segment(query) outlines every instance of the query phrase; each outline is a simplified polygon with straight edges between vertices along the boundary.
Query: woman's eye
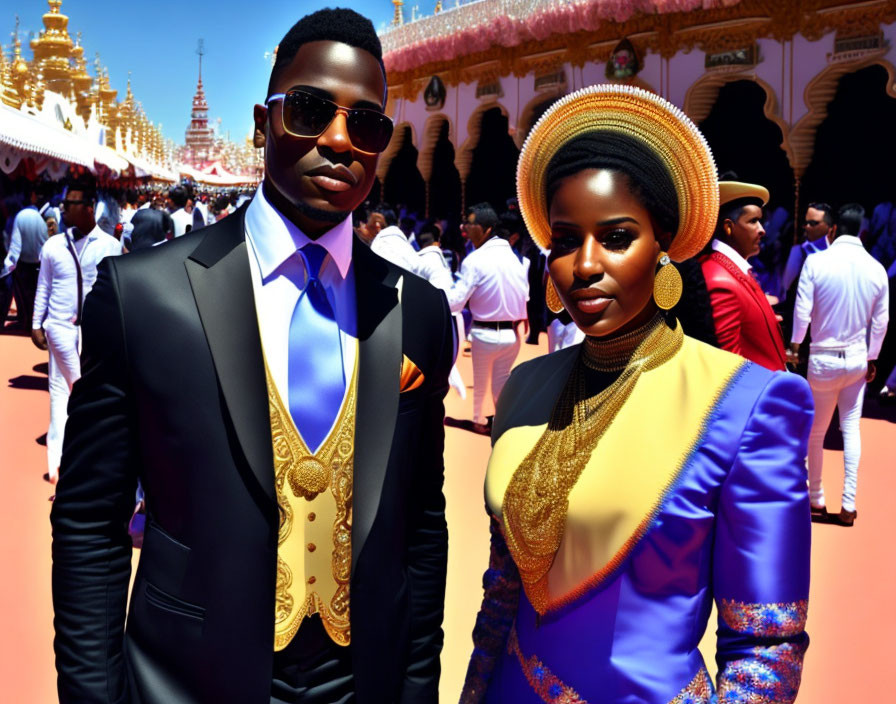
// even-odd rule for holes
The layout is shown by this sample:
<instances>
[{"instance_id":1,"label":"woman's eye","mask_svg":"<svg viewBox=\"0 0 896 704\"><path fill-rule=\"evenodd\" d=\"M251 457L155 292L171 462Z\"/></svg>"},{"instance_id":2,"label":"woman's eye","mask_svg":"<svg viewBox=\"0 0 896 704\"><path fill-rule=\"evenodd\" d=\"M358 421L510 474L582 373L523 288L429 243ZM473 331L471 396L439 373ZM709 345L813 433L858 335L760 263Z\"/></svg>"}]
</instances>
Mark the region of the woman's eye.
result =
<instances>
[{"instance_id":1,"label":"woman's eye","mask_svg":"<svg viewBox=\"0 0 896 704\"><path fill-rule=\"evenodd\" d=\"M611 249L624 249L628 247L634 239L634 235L629 231L625 229L620 229L609 232L603 235L602 242L605 247Z\"/></svg>"},{"instance_id":2,"label":"woman's eye","mask_svg":"<svg viewBox=\"0 0 896 704\"><path fill-rule=\"evenodd\" d=\"M560 231L552 233L552 248L565 251L577 248L581 243L580 238L574 234L566 232L558 232Z\"/></svg>"}]
</instances>

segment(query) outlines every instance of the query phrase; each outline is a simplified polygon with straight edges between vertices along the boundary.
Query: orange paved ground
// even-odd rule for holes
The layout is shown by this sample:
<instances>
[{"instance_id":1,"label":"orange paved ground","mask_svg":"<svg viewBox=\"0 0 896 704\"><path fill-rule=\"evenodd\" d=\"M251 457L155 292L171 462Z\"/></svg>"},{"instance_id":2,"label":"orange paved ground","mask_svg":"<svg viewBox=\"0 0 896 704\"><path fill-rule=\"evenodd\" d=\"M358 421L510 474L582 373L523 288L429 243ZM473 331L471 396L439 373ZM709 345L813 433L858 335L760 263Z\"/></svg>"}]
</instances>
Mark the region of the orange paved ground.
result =
<instances>
[{"instance_id":1,"label":"orange paved ground","mask_svg":"<svg viewBox=\"0 0 896 704\"><path fill-rule=\"evenodd\" d=\"M816 704L890 701L889 656L891 636L896 632L896 612L889 605L896 581L892 544L894 515L896 424L866 418L861 421L864 447L859 484L859 518L854 529L825 526L813 526L812 588L808 629L813 641L806 658L800 704ZM45 449L35 441L47 431L48 407L45 372L34 368L47 360L24 336L0 335L0 379L6 380L0 394L0 616L0 702L39 704L56 702L52 647L52 616L50 596L50 568L49 485L40 479L45 467ZM470 634L481 593L481 574L487 562L487 521L484 513L482 484L488 452L488 439L456 428L447 428L446 491L450 534L449 575L445 621L446 640L443 657L442 702L456 702L471 647ZM838 497L841 453L827 451L828 497ZM462 419L471 417L471 395L463 402L451 391L447 403L447 415ZM469 357L459 361L467 385L473 383ZM543 352L542 347L524 346L521 360ZM711 636L706 638L704 652L711 647Z\"/></svg>"}]
</instances>

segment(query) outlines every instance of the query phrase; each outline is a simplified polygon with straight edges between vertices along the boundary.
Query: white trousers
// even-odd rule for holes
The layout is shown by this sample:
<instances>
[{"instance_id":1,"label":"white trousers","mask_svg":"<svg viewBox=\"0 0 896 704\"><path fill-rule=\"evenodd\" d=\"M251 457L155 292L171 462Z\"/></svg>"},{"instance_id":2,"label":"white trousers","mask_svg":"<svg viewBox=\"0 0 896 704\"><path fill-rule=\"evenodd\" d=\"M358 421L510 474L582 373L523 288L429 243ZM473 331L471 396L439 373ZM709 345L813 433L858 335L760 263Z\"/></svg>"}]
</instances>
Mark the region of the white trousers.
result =
<instances>
[{"instance_id":1,"label":"white trousers","mask_svg":"<svg viewBox=\"0 0 896 704\"><path fill-rule=\"evenodd\" d=\"M51 478L56 479L60 463L65 425L67 418L67 406L72 385L80 376L79 341L79 328L69 323L55 322L46 322L45 331L49 352L49 366L50 422L47 435L47 449L48 471Z\"/></svg>"},{"instance_id":2,"label":"white trousers","mask_svg":"<svg viewBox=\"0 0 896 704\"><path fill-rule=\"evenodd\" d=\"M855 510L857 473L861 452L860 422L866 385L867 353L864 346L841 352L812 353L809 358L808 378L815 404L815 414L809 439L808 458L810 501L813 506L825 506L825 501L822 483L823 441L835 407L839 410L840 428L843 436L844 454L844 481L841 507L849 512Z\"/></svg>"},{"instance_id":3,"label":"white trousers","mask_svg":"<svg viewBox=\"0 0 896 704\"><path fill-rule=\"evenodd\" d=\"M495 404L507 380L520 348L520 342L515 329L495 330L474 326L471 330L471 349L473 372L473 421L482 424L487 422L483 409L486 392L490 380L492 398Z\"/></svg>"},{"instance_id":4,"label":"white trousers","mask_svg":"<svg viewBox=\"0 0 896 704\"><path fill-rule=\"evenodd\" d=\"M585 334L573 322L565 325L558 319L554 319L550 323L547 330L548 338L548 352L554 352L580 343L585 339Z\"/></svg>"},{"instance_id":5,"label":"white trousers","mask_svg":"<svg viewBox=\"0 0 896 704\"><path fill-rule=\"evenodd\" d=\"M464 381L456 363L452 367L448 380L450 387L454 389L462 399L466 399L466 389ZM460 347L464 338L464 325L462 316L459 312L453 315L455 323L457 337L458 347Z\"/></svg>"}]
</instances>

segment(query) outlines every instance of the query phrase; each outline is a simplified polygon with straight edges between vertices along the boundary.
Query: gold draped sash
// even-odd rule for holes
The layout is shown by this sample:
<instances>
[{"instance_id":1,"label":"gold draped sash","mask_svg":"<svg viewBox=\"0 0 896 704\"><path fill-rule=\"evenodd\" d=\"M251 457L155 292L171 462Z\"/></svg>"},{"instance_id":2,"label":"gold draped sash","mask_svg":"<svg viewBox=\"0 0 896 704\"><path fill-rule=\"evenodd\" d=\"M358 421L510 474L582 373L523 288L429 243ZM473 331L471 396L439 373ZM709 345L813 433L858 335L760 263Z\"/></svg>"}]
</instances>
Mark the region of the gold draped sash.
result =
<instances>
[{"instance_id":1,"label":"gold draped sash","mask_svg":"<svg viewBox=\"0 0 896 704\"><path fill-rule=\"evenodd\" d=\"M569 496L598 443L634 389L642 373L658 367L673 357L682 346L683 336L680 324L673 331L658 315L649 324L618 378L606 389L591 397L586 393L584 347L556 404L547 427L535 445L515 471L504 495L502 509L505 537L530 602L539 614L547 612L550 602L547 576L563 537L569 503ZM590 360L590 367L600 360Z\"/></svg>"}]
</instances>

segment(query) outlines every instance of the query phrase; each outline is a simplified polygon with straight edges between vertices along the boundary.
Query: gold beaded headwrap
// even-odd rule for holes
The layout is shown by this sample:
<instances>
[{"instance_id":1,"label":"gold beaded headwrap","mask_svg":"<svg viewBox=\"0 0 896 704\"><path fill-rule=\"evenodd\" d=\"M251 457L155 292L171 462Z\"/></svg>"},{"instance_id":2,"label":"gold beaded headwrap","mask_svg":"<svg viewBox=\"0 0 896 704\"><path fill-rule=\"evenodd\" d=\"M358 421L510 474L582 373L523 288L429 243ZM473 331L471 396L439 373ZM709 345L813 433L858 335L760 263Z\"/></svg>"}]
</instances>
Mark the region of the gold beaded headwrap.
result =
<instances>
[{"instance_id":1,"label":"gold beaded headwrap","mask_svg":"<svg viewBox=\"0 0 896 704\"><path fill-rule=\"evenodd\" d=\"M667 252L672 260L681 261L697 254L711 238L718 217L719 195L715 163L706 140L694 124L680 109L653 93L629 86L603 84L582 89L559 100L536 123L525 142L518 162L517 185L519 208L529 232L538 245L546 250L550 249L551 241L547 207L545 173L550 160L564 144L583 134L599 131L619 132L640 140L660 158L670 175L678 196L679 227Z\"/></svg>"}]
</instances>

